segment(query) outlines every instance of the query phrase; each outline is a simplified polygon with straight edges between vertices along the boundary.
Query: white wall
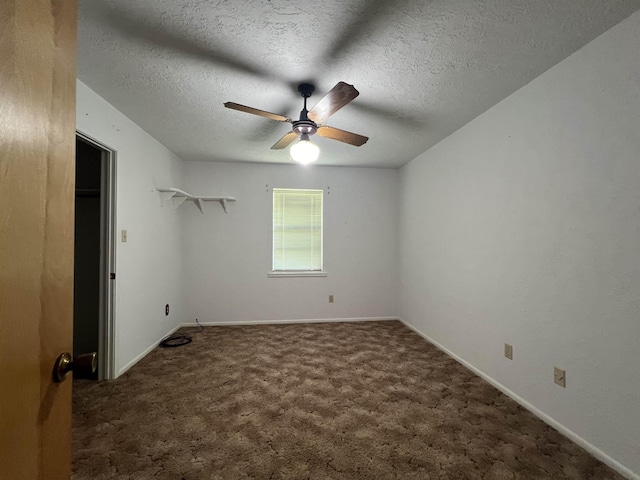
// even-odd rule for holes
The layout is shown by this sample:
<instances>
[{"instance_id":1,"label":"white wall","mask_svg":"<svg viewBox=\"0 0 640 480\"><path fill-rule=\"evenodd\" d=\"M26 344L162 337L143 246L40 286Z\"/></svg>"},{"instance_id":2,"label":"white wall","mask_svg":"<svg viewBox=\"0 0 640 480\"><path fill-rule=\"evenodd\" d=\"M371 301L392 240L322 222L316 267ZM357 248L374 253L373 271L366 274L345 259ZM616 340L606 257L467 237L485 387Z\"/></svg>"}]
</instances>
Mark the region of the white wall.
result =
<instances>
[{"instance_id":1,"label":"white wall","mask_svg":"<svg viewBox=\"0 0 640 480\"><path fill-rule=\"evenodd\" d=\"M627 473L640 474L640 124L640 13L635 14L402 168L400 194L400 315L410 324L610 457L608 461ZM553 384L553 366L567 369L567 389ZM514 361L503 358L503 342L514 345Z\"/></svg>"},{"instance_id":2,"label":"white wall","mask_svg":"<svg viewBox=\"0 0 640 480\"><path fill-rule=\"evenodd\" d=\"M184 255L186 278L186 315L192 323L196 317L202 322L243 322L273 320L397 317L397 170L284 165L205 163L185 163L185 189L191 193L202 195L226 195L236 197L238 201L229 205L229 213L225 215L218 204L208 205L204 216L192 205L182 205L185 215ZM272 187L324 189L324 267L329 276L321 278L268 278L267 274L271 269ZM335 304L328 303L329 294L335 295Z\"/></svg>"},{"instance_id":3,"label":"white wall","mask_svg":"<svg viewBox=\"0 0 640 480\"><path fill-rule=\"evenodd\" d=\"M180 184L182 180L182 161L157 141L78 80L77 85L77 130L99 141L117 151L117 233L126 228L129 240L123 244L118 237L116 257L117 263L115 325L116 373L121 373L157 344L161 338L183 321L181 219L170 205L163 205L156 187ZM170 315L166 318L163 307L169 302L171 308Z\"/></svg>"}]
</instances>

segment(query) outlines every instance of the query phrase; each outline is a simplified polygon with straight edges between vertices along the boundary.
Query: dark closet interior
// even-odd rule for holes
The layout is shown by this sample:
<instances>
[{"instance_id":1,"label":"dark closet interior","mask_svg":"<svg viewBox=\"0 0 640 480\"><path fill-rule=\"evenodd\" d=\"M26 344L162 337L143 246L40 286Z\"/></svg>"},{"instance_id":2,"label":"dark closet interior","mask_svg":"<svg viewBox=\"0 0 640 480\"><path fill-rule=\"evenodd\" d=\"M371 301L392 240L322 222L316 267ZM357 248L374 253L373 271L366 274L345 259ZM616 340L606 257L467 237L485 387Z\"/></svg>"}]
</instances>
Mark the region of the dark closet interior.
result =
<instances>
[{"instance_id":1,"label":"dark closet interior","mask_svg":"<svg viewBox=\"0 0 640 480\"><path fill-rule=\"evenodd\" d=\"M99 351L100 341L100 278L101 256L101 200L103 151L77 137L76 142L76 175L75 210L74 322L73 349L75 355Z\"/></svg>"}]
</instances>

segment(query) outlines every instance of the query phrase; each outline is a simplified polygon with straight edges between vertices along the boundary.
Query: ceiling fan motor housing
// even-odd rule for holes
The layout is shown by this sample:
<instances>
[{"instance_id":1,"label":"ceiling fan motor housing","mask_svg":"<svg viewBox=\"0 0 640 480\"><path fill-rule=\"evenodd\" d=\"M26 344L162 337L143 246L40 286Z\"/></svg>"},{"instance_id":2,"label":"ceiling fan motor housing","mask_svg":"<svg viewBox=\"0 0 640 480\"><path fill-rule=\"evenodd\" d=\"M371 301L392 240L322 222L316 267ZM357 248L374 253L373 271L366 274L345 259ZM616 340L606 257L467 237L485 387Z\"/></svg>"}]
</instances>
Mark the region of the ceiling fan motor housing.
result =
<instances>
[{"instance_id":1,"label":"ceiling fan motor housing","mask_svg":"<svg viewBox=\"0 0 640 480\"><path fill-rule=\"evenodd\" d=\"M293 130L296 134L300 135L304 134L311 135L316 134L318 126L313 121L306 119L301 119L293 122Z\"/></svg>"}]
</instances>

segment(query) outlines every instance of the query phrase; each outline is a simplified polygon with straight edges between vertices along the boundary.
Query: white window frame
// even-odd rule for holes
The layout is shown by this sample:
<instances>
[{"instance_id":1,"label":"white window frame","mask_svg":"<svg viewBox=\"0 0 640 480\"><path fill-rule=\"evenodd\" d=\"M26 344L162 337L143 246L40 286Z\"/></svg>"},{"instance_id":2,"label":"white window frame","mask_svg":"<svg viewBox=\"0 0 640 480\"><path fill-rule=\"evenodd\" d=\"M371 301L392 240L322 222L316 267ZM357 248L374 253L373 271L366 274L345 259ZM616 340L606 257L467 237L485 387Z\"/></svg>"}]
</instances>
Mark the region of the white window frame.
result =
<instances>
[{"instance_id":1,"label":"white window frame","mask_svg":"<svg viewBox=\"0 0 640 480\"><path fill-rule=\"evenodd\" d=\"M274 278L291 277L326 277L327 273L324 269L324 260L323 256L324 252L324 191L320 189L281 188L274 188L272 196L272 217L271 221L272 229L272 245L271 252L272 270L268 273L268 277ZM316 192L321 193L322 204L321 229L321 241L320 256L321 270L273 270L275 250L275 214L274 210L275 206L275 196L277 192L284 192L282 191L301 192Z\"/></svg>"}]
</instances>

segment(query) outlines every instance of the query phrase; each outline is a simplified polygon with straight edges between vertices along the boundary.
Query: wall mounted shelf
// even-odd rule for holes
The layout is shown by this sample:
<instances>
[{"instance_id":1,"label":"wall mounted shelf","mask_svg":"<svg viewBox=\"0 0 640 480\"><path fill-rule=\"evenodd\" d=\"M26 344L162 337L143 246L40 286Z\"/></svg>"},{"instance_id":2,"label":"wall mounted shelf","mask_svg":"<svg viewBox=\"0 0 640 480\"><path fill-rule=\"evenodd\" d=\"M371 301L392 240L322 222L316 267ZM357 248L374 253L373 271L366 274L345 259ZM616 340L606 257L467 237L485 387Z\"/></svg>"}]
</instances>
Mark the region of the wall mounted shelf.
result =
<instances>
[{"instance_id":1,"label":"wall mounted shelf","mask_svg":"<svg viewBox=\"0 0 640 480\"><path fill-rule=\"evenodd\" d=\"M157 190L163 194L163 200L171 199L174 208L176 208L185 201L192 201L203 214L204 212L204 202L208 202L212 201L219 202L226 214L227 212L227 202L232 202L237 200L233 197L219 196L201 196L193 195L187 192L177 188L170 187L168 188L157 188Z\"/></svg>"}]
</instances>

